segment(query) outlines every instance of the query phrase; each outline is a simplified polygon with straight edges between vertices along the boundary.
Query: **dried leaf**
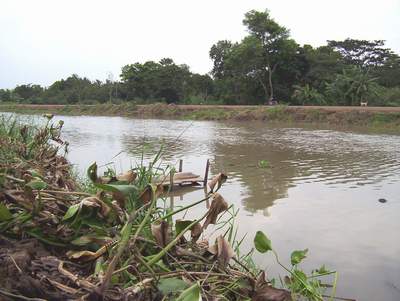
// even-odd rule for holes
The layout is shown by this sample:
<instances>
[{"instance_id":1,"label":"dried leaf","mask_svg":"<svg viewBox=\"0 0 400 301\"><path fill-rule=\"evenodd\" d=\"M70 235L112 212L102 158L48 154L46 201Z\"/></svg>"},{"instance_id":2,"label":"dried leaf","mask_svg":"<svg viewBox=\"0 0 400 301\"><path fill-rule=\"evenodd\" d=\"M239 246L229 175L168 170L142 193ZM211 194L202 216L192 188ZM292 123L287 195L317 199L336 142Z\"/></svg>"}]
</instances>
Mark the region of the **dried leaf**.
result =
<instances>
[{"instance_id":1,"label":"dried leaf","mask_svg":"<svg viewBox=\"0 0 400 301\"><path fill-rule=\"evenodd\" d=\"M119 181L124 181L130 183L131 183L136 179L137 175L133 170L130 170L123 174L121 174L116 176L116 179Z\"/></svg>"},{"instance_id":2,"label":"dried leaf","mask_svg":"<svg viewBox=\"0 0 400 301\"><path fill-rule=\"evenodd\" d=\"M213 200L207 214L206 219L203 225L203 229L207 228L209 224L215 224L218 216L220 213L225 211L228 209L228 205L226 201L224 199L219 193L215 193L214 196Z\"/></svg>"},{"instance_id":3,"label":"dried leaf","mask_svg":"<svg viewBox=\"0 0 400 301\"><path fill-rule=\"evenodd\" d=\"M282 289L278 289L271 286L265 286L260 289L256 291L255 295L253 296L252 301L287 301L291 300L291 295L289 291Z\"/></svg>"},{"instance_id":4,"label":"dried leaf","mask_svg":"<svg viewBox=\"0 0 400 301\"><path fill-rule=\"evenodd\" d=\"M170 241L169 228L168 222L164 221L161 221L161 223L156 225L154 224L151 225L151 231L157 243L160 247L165 247L169 242Z\"/></svg>"},{"instance_id":5,"label":"dried leaf","mask_svg":"<svg viewBox=\"0 0 400 301\"><path fill-rule=\"evenodd\" d=\"M88 197L84 198L81 202L82 206L91 207L96 208L94 207L100 208L100 214L105 217L106 216L108 215L111 210L111 208L104 202L99 199L99 198L92 196L93 197Z\"/></svg>"},{"instance_id":6,"label":"dried leaf","mask_svg":"<svg viewBox=\"0 0 400 301\"><path fill-rule=\"evenodd\" d=\"M225 174L221 173L220 173L213 177L213 178L208 184L211 190L211 192L213 192L216 185L217 185L217 187L215 191L218 191L222 184L227 180L227 176Z\"/></svg>"},{"instance_id":7,"label":"dried leaf","mask_svg":"<svg viewBox=\"0 0 400 301\"><path fill-rule=\"evenodd\" d=\"M266 282L266 278L265 271L262 271L258 276L256 280L256 281L255 285L256 289L263 287L264 285L268 285L267 280Z\"/></svg>"},{"instance_id":8,"label":"dried leaf","mask_svg":"<svg viewBox=\"0 0 400 301\"><path fill-rule=\"evenodd\" d=\"M194 220L178 220L180 219L176 220L175 227L176 235L178 235L180 233L187 227L194 222L192 221ZM193 241L195 242L200 236L203 231L201 225L197 222L190 228L192 240Z\"/></svg>"},{"instance_id":9,"label":"dried leaf","mask_svg":"<svg viewBox=\"0 0 400 301\"><path fill-rule=\"evenodd\" d=\"M73 259L78 260L84 262L95 260L98 256L99 255L95 252L93 252L85 250L86 251L76 251L78 252L72 251L68 251L67 254L66 254L69 259Z\"/></svg>"},{"instance_id":10,"label":"dried leaf","mask_svg":"<svg viewBox=\"0 0 400 301\"><path fill-rule=\"evenodd\" d=\"M222 236L218 236L215 244L207 249L212 254L216 255L216 257L221 267L224 268L226 267L230 260L235 254L232 248L228 242Z\"/></svg>"},{"instance_id":11,"label":"dried leaf","mask_svg":"<svg viewBox=\"0 0 400 301\"><path fill-rule=\"evenodd\" d=\"M141 194L139 198L141 201L141 202L145 204L150 202L151 201L153 197L153 192L154 194L154 198L158 199L158 198L163 192L163 186L160 184L155 187L151 185L146 186L146 187Z\"/></svg>"}]
</instances>

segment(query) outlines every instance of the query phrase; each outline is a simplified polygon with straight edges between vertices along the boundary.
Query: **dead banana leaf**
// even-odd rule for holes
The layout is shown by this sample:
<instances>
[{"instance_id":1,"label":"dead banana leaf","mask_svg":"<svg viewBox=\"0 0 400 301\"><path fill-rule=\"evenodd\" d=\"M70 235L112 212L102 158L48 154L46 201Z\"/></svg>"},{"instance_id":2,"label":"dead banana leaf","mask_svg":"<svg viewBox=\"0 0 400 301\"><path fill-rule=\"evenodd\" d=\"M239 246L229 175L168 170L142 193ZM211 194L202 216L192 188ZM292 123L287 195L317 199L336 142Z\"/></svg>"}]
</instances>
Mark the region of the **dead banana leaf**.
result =
<instances>
[{"instance_id":1,"label":"dead banana leaf","mask_svg":"<svg viewBox=\"0 0 400 301\"><path fill-rule=\"evenodd\" d=\"M215 193L214 196L213 200L207 214L206 219L203 225L203 229L207 228L209 224L215 224L218 216L220 213L225 211L228 209L228 205L226 201L224 199L219 193Z\"/></svg>"},{"instance_id":2,"label":"dead banana leaf","mask_svg":"<svg viewBox=\"0 0 400 301\"><path fill-rule=\"evenodd\" d=\"M222 268L226 268L230 260L235 254L232 248L228 242L221 236L219 236L218 238L217 236L216 244L208 248L208 252L215 255L217 259L219 264Z\"/></svg>"},{"instance_id":3,"label":"dead banana leaf","mask_svg":"<svg viewBox=\"0 0 400 301\"><path fill-rule=\"evenodd\" d=\"M68 251L66 254L69 259L73 259L78 260L82 262L86 262L94 260L106 253L107 251L119 241L118 239L114 239L105 244L101 247L95 252L87 251L88 250L80 251Z\"/></svg>"},{"instance_id":4,"label":"dead banana leaf","mask_svg":"<svg viewBox=\"0 0 400 301\"><path fill-rule=\"evenodd\" d=\"M95 207L100 208L100 214L105 217L108 215L111 210L109 206L98 198L93 196L92 197L88 197L84 198L81 202L82 206L90 207L95 208Z\"/></svg>"},{"instance_id":5,"label":"dead banana leaf","mask_svg":"<svg viewBox=\"0 0 400 301\"><path fill-rule=\"evenodd\" d=\"M288 301L292 300L290 292L286 290L282 289L278 289L271 286L264 286L256 291L255 295L253 296L252 301Z\"/></svg>"},{"instance_id":6,"label":"dead banana leaf","mask_svg":"<svg viewBox=\"0 0 400 301\"><path fill-rule=\"evenodd\" d=\"M218 191L222 184L227 181L227 176L225 174L221 173L220 173L215 176L214 176L212 180L208 182L208 185L213 193L214 189L216 185L218 187L214 190L217 191Z\"/></svg>"},{"instance_id":7,"label":"dead banana leaf","mask_svg":"<svg viewBox=\"0 0 400 301\"><path fill-rule=\"evenodd\" d=\"M152 224L151 227L151 231L157 243L160 247L164 247L169 243L170 239L169 226L168 222L164 221L161 221L161 223L156 225L157 224Z\"/></svg>"},{"instance_id":8,"label":"dead banana leaf","mask_svg":"<svg viewBox=\"0 0 400 301\"><path fill-rule=\"evenodd\" d=\"M197 241L203 231L202 227L201 227L200 223L197 222L190 228L192 241L195 242ZM187 227L194 222L192 221L194 220L182 220L178 219L175 224L176 234L177 235L180 233Z\"/></svg>"},{"instance_id":9,"label":"dead banana leaf","mask_svg":"<svg viewBox=\"0 0 400 301\"><path fill-rule=\"evenodd\" d=\"M119 181L127 181L125 182L131 183L136 179L137 175L133 170L130 170L123 174L121 174L116 176L116 179Z\"/></svg>"},{"instance_id":10,"label":"dead banana leaf","mask_svg":"<svg viewBox=\"0 0 400 301\"><path fill-rule=\"evenodd\" d=\"M153 189L151 185L148 185L143 191L140 196L139 199L145 204L149 203L152 199L153 195ZM154 193L154 197L157 199L163 192L163 186L160 184L156 186Z\"/></svg>"},{"instance_id":11,"label":"dead banana leaf","mask_svg":"<svg viewBox=\"0 0 400 301\"><path fill-rule=\"evenodd\" d=\"M263 286L268 285L268 281L267 283L266 278L265 271L262 271L257 277L255 285L256 289L256 290L263 287Z\"/></svg>"}]
</instances>

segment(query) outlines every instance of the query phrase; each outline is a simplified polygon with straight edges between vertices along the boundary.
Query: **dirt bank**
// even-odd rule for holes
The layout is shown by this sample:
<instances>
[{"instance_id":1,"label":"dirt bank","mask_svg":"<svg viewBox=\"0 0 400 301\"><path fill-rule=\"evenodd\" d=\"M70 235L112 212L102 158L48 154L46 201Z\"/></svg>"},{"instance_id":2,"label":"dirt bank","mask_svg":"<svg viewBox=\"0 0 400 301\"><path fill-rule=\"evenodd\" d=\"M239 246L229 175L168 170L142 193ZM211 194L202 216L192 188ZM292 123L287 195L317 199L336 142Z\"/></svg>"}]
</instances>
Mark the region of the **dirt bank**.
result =
<instances>
[{"instance_id":1,"label":"dirt bank","mask_svg":"<svg viewBox=\"0 0 400 301\"><path fill-rule=\"evenodd\" d=\"M240 106L218 105L181 105L169 104L136 105L129 103L118 105L111 104L91 105L34 105L30 104L12 105L0 105L0 111L8 111L22 113L50 113L68 115L89 115L122 116L145 118L167 118L201 120L239 120L250 121L250 120L287 122L300 123L322 123L336 125L352 125L395 128L400 127L400 107L354 107L332 106Z\"/></svg>"}]
</instances>

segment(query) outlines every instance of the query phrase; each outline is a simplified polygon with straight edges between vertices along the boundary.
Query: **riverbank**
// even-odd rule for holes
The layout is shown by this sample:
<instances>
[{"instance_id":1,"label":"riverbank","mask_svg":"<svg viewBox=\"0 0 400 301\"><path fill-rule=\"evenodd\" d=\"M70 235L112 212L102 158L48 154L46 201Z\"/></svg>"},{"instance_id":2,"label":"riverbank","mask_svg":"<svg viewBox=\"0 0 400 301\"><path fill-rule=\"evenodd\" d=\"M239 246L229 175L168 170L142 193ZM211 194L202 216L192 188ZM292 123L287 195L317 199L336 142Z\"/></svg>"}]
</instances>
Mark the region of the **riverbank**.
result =
<instances>
[{"instance_id":1,"label":"riverbank","mask_svg":"<svg viewBox=\"0 0 400 301\"><path fill-rule=\"evenodd\" d=\"M107 103L108 104L88 105L58 105L6 104L0 105L0 111L32 114L39 113L51 113L61 115L86 115L109 116L120 116L142 118L168 118L190 120L216 120L255 121L301 123L313 123L333 125L334 127L340 126L353 125L367 127L389 128L394 129L400 128L400 107L349 107L327 106L239 106L217 105L185 105L165 104L137 105L130 103L116 105Z\"/></svg>"}]
</instances>

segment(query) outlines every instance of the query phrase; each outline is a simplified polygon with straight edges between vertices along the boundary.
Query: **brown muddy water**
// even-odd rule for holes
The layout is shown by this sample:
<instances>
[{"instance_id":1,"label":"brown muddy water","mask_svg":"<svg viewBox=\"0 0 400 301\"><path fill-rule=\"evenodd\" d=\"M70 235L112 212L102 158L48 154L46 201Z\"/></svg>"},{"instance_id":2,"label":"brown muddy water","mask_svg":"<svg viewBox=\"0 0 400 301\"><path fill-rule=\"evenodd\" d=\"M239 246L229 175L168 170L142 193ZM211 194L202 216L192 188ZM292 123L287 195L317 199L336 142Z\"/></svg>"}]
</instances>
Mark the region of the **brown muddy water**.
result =
<instances>
[{"instance_id":1,"label":"brown muddy water","mask_svg":"<svg viewBox=\"0 0 400 301\"><path fill-rule=\"evenodd\" d=\"M282 126L248 122L234 123L202 121L144 120L115 117L60 116L65 122L64 138L70 142L69 158L81 173L95 160L100 166L109 163L118 171L125 170L139 161L144 146L144 158L149 159L164 145L164 163L176 163L183 158L183 170L203 175L207 158L211 160L211 173L225 172L230 178L220 191L226 200L240 210L236 220L239 227L238 238L247 233L243 246L243 252L251 248L254 235L257 230L262 230L269 236L282 261L288 263L291 250L309 248L308 257L302 266L309 271L324 264L330 269L339 271L337 296L365 300L400 300L400 135L386 134L373 134L353 129L340 131L308 127ZM266 269L270 278L285 274L283 270L279 269L271 255L256 254L255 261L261 267ZM184 205L201 199L205 192L201 189L186 194L176 193L169 201L176 206ZM185 217L198 216L206 210L205 205L201 205ZM257 167L261 159L269 162L269 168ZM378 202L382 198L387 199L386 203Z\"/></svg>"}]
</instances>

